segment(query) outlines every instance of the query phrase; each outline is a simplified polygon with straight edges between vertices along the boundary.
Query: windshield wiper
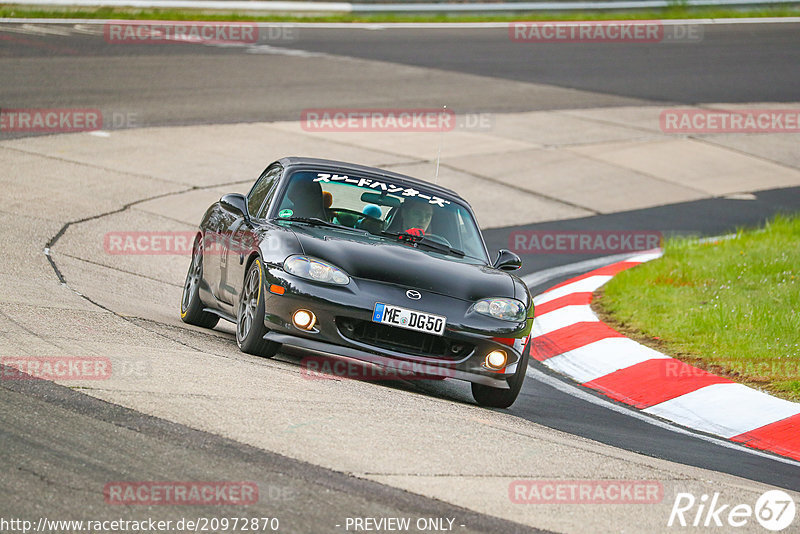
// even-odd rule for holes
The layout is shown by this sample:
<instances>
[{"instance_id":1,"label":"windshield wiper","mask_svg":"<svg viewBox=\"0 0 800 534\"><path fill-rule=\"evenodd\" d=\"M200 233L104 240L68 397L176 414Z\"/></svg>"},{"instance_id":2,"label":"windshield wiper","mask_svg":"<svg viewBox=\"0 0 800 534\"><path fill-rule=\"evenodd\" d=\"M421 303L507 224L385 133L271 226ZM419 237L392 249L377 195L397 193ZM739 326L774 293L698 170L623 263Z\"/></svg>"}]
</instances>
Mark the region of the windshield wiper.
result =
<instances>
[{"instance_id":1,"label":"windshield wiper","mask_svg":"<svg viewBox=\"0 0 800 534\"><path fill-rule=\"evenodd\" d=\"M298 222L316 226L321 226L337 228L341 228L353 231L363 232L363 230L355 229L344 225L338 224L315 217L287 217L285 218L278 218L273 220L280 221Z\"/></svg>"},{"instance_id":2,"label":"windshield wiper","mask_svg":"<svg viewBox=\"0 0 800 534\"><path fill-rule=\"evenodd\" d=\"M460 257L464 257L466 253L458 249L452 247L443 243L438 242L428 238L423 237L419 244L423 245L435 250L448 253L455 256Z\"/></svg>"},{"instance_id":3,"label":"windshield wiper","mask_svg":"<svg viewBox=\"0 0 800 534\"><path fill-rule=\"evenodd\" d=\"M396 233L383 231L380 235L395 238L399 240L412 243L416 246L422 245L438 252L444 252L459 257L464 257L466 254L462 251L423 235L412 234L406 232Z\"/></svg>"}]
</instances>

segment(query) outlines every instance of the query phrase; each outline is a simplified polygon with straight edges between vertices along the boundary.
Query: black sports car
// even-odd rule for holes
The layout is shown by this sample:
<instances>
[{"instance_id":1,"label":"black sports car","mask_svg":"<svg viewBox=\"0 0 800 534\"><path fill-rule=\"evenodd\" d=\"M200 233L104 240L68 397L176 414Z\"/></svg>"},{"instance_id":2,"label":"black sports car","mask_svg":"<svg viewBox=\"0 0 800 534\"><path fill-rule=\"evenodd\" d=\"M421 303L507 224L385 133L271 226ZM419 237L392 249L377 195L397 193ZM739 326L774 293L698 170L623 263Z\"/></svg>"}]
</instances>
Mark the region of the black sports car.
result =
<instances>
[{"instance_id":1,"label":"black sports car","mask_svg":"<svg viewBox=\"0 0 800 534\"><path fill-rule=\"evenodd\" d=\"M284 345L335 356L351 358L432 378L449 377L469 381L476 401L483 406L508 407L515 401L525 376L529 356L533 309L532 298L523 281L507 272L521 267L520 257L503 249L492 263L470 205L451 190L393 172L335 161L292 157L270 164L246 195L228 193L207 210L199 227L181 301L181 318L185 323L213 328L221 317L236 324L236 339L241 350L271 358Z\"/></svg>"}]
</instances>

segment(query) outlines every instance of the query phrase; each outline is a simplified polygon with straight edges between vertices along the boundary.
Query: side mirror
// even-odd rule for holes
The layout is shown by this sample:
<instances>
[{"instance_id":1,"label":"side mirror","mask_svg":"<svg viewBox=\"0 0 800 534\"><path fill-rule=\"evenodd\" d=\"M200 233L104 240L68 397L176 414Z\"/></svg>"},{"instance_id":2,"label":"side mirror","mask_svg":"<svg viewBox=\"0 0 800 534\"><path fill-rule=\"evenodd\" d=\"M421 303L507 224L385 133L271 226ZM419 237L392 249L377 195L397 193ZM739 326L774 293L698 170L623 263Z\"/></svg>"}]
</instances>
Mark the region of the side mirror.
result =
<instances>
[{"instance_id":1,"label":"side mirror","mask_svg":"<svg viewBox=\"0 0 800 534\"><path fill-rule=\"evenodd\" d=\"M250 224L250 218L248 212L246 199L244 195L237 193L230 193L232 194L227 194L221 197L220 204L227 210L237 214L243 217L246 223Z\"/></svg>"},{"instance_id":2,"label":"side mirror","mask_svg":"<svg viewBox=\"0 0 800 534\"><path fill-rule=\"evenodd\" d=\"M496 268L505 271L513 271L519 269L522 265L522 261L518 255L506 249L501 249L498 254L498 256L493 265Z\"/></svg>"}]
</instances>

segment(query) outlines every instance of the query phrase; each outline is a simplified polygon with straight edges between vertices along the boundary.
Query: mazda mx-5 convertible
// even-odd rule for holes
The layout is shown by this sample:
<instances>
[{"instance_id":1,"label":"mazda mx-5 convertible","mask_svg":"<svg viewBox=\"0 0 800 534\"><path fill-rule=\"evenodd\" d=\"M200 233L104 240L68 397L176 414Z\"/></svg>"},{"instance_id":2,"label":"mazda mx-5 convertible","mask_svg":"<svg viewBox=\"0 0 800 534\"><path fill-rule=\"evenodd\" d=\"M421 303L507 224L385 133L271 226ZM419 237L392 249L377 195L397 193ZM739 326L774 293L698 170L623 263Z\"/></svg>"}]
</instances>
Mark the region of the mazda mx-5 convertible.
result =
<instances>
[{"instance_id":1,"label":"mazda mx-5 convertible","mask_svg":"<svg viewBox=\"0 0 800 534\"><path fill-rule=\"evenodd\" d=\"M480 405L506 408L516 400L524 379L529 357L533 307L531 295L522 281L508 272L521 267L519 256L502 249L492 263L469 204L451 190L393 172L341 162L306 158L284 158L268 166L247 195L227 194L207 210L200 225L182 295L181 318L187 323L212 329L220 318L236 323L236 344L245 352L271 358L283 345L318 354L355 359L426 378L454 378L470 382L474 398Z\"/></svg>"}]
</instances>

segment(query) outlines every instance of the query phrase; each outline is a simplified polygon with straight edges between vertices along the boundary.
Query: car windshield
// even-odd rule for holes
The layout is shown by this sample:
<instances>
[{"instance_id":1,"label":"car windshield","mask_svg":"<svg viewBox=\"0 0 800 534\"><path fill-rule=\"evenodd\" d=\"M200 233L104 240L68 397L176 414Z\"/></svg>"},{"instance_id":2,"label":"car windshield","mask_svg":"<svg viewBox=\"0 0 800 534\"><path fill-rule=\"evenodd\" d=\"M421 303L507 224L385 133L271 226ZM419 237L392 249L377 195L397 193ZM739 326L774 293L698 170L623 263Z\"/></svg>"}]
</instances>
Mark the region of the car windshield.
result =
<instances>
[{"instance_id":1,"label":"car windshield","mask_svg":"<svg viewBox=\"0 0 800 534\"><path fill-rule=\"evenodd\" d=\"M415 243L420 249L460 257L468 257L486 263L488 259L477 225L469 210L454 198L394 179L371 178L365 175L341 174L303 170L292 173L274 214L275 218L309 224L334 225L360 230L391 240L403 239Z\"/></svg>"}]
</instances>

